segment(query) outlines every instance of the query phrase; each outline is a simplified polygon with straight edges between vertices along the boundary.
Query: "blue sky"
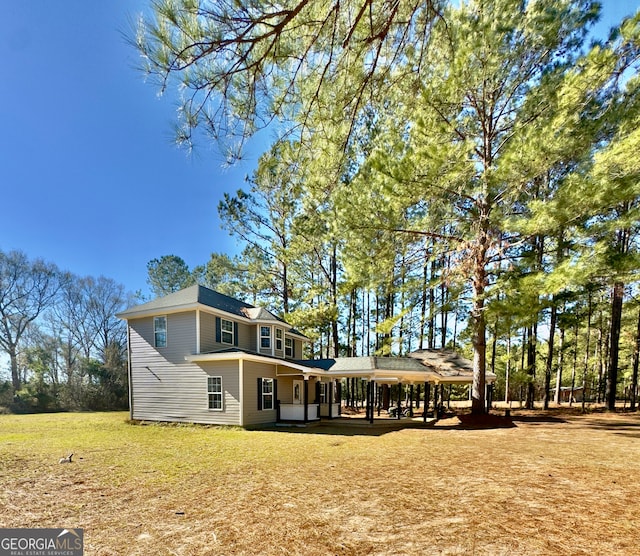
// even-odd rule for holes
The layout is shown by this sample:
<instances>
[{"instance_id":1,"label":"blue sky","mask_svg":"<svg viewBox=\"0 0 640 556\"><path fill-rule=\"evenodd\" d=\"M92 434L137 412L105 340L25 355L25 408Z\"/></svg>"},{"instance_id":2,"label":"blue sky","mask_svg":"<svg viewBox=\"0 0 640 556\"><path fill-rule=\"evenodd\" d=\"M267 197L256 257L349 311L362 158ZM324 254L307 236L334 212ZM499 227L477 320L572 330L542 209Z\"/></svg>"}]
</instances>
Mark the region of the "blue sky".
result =
<instances>
[{"instance_id":1,"label":"blue sky","mask_svg":"<svg viewBox=\"0 0 640 556\"><path fill-rule=\"evenodd\" d=\"M146 82L136 67L138 54L122 37L135 17L149 5L146 0L116 0L93 2L82 0L31 0L22 2L4 2L0 24L0 58L3 62L0 86L0 250L22 249L30 258L40 257L78 275L108 276L125 285L130 291L143 290L146 294L146 262L166 254L180 255L192 267L207 261L211 252L236 252L236 242L220 228L216 207L224 192L233 192L244 184L244 176L251 173L261 153L258 144L248 151L245 163L225 170L221 156L204 143L193 156L172 144L172 124L176 108L170 96L158 97L156 87ZM603 36L611 25L640 7L640 0L604 0L603 18L596 31Z\"/></svg>"}]
</instances>

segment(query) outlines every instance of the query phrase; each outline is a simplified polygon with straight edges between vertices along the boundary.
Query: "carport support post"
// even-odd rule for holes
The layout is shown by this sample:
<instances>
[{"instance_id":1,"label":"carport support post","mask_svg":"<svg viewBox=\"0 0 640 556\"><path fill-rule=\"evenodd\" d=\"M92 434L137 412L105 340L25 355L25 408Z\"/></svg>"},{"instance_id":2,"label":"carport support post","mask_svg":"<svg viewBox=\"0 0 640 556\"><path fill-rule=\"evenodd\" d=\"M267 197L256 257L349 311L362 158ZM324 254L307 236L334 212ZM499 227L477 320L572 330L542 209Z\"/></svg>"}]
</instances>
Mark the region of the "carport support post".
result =
<instances>
[{"instance_id":1,"label":"carport support post","mask_svg":"<svg viewBox=\"0 0 640 556\"><path fill-rule=\"evenodd\" d=\"M304 395L304 423L308 422L308 406L309 388L308 383L309 385L308 377L305 377L304 382L304 387L303 391Z\"/></svg>"},{"instance_id":2,"label":"carport support post","mask_svg":"<svg viewBox=\"0 0 640 556\"><path fill-rule=\"evenodd\" d=\"M423 408L423 422L425 422L426 424L428 410L430 401L430 385L429 383L425 381L424 388L424 395L425 395Z\"/></svg>"},{"instance_id":3,"label":"carport support post","mask_svg":"<svg viewBox=\"0 0 640 556\"><path fill-rule=\"evenodd\" d=\"M401 404L402 384L398 382L398 388L397 409L397 419L401 419Z\"/></svg>"},{"instance_id":4,"label":"carport support post","mask_svg":"<svg viewBox=\"0 0 640 556\"><path fill-rule=\"evenodd\" d=\"M437 421L439 417L438 412L438 395L439 385L436 384L434 387L434 395L433 399L434 405L434 419Z\"/></svg>"},{"instance_id":5,"label":"carport support post","mask_svg":"<svg viewBox=\"0 0 640 556\"><path fill-rule=\"evenodd\" d=\"M418 383L417 388L416 405L416 409L419 409L420 407L420 401L421 389L421 385L419 384Z\"/></svg>"},{"instance_id":6,"label":"carport support post","mask_svg":"<svg viewBox=\"0 0 640 556\"><path fill-rule=\"evenodd\" d=\"M413 405L414 391L414 387L413 382L410 386L410 394L409 398L410 402L409 407L409 413L410 417L413 417Z\"/></svg>"}]
</instances>

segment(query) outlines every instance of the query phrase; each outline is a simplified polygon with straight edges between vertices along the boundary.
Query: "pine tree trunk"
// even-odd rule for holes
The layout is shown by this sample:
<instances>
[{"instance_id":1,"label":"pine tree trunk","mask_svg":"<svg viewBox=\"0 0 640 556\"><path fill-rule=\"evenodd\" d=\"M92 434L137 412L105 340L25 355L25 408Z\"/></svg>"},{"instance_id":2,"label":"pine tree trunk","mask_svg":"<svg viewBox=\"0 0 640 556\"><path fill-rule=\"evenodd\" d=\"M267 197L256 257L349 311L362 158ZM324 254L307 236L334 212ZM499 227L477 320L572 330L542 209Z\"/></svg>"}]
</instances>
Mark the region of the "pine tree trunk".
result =
<instances>
[{"instance_id":1,"label":"pine tree trunk","mask_svg":"<svg viewBox=\"0 0 640 556\"><path fill-rule=\"evenodd\" d=\"M555 295L552 301L549 331L548 352L545 371L544 392L544 408L546 411L549 407L550 395L550 386L553 367L555 330L557 319L557 308Z\"/></svg>"},{"instance_id":2,"label":"pine tree trunk","mask_svg":"<svg viewBox=\"0 0 640 556\"><path fill-rule=\"evenodd\" d=\"M574 395L576 372L577 368L578 350L578 322L576 321L574 329L574 340L573 361L571 382L570 403L569 401L570 408L573 404Z\"/></svg>"},{"instance_id":3,"label":"pine tree trunk","mask_svg":"<svg viewBox=\"0 0 640 556\"><path fill-rule=\"evenodd\" d=\"M603 344L603 314L601 309L599 312L599 317L598 337L597 341L598 361L598 373L597 396L597 404L601 403L603 398L602 395L602 391L601 387L603 379L604 369Z\"/></svg>"},{"instance_id":4,"label":"pine tree trunk","mask_svg":"<svg viewBox=\"0 0 640 556\"><path fill-rule=\"evenodd\" d=\"M434 349L435 345L435 291L433 285L429 289L429 320L428 343L428 349ZM436 263L432 259L430 267L430 279L432 283L434 278L436 267Z\"/></svg>"},{"instance_id":5,"label":"pine tree trunk","mask_svg":"<svg viewBox=\"0 0 640 556\"><path fill-rule=\"evenodd\" d=\"M405 288L406 270L405 257L403 253L402 261L400 281L401 280L400 286L401 290L400 297L400 311L401 317L399 325L398 341L399 347L398 355L402 357L405 353L403 344L404 338L405 314L404 316L405 302Z\"/></svg>"},{"instance_id":6,"label":"pine tree trunk","mask_svg":"<svg viewBox=\"0 0 640 556\"><path fill-rule=\"evenodd\" d=\"M421 294L420 328L418 349L421 350L424 348L425 331L427 311L428 276L428 252L425 248L425 259L423 267L423 274Z\"/></svg>"},{"instance_id":7,"label":"pine tree trunk","mask_svg":"<svg viewBox=\"0 0 640 556\"><path fill-rule=\"evenodd\" d=\"M615 410L616 396L618 377L619 342L621 326L624 285L622 282L616 282L613 287L612 298L611 326L608 370L607 379L607 394L606 392L607 408L612 411Z\"/></svg>"},{"instance_id":8,"label":"pine tree trunk","mask_svg":"<svg viewBox=\"0 0 640 556\"><path fill-rule=\"evenodd\" d=\"M491 360L490 366L491 368L491 372L495 374L496 372L495 366L496 358L497 347L498 327L498 321L497 318L494 325L492 341Z\"/></svg>"},{"instance_id":9,"label":"pine tree trunk","mask_svg":"<svg viewBox=\"0 0 640 556\"><path fill-rule=\"evenodd\" d=\"M354 288L352 295L352 312L353 316L352 323L351 345L350 352L353 357L357 356L357 300L358 296L357 293L357 289Z\"/></svg>"},{"instance_id":10,"label":"pine tree trunk","mask_svg":"<svg viewBox=\"0 0 640 556\"><path fill-rule=\"evenodd\" d=\"M588 296L588 307L586 339L585 355L584 360L583 375L582 388L583 386L582 401L582 411L585 411L586 396L587 382L587 378L589 361L590 339L591 331L592 309L592 293L593 292L589 291Z\"/></svg>"},{"instance_id":11,"label":"pine tree trunk","mask_svg":"<svg viewBox=\"0 0 640 556\"><path fill-rule=\"evenodd\" d=\"M472 342L474 354L473 361L472 414L486 413L485 395L486 377L486 321L484 306L484 298L487 279L486 271L487 257L487 251L489 246L488 225L488 207L482 202L479 207L481 212L480 223L480 230L474 258L474 264L472 285L473 297L471 315Z\"/></svg>"},{"instance_id":12,"label":"pine tree trunk","mask_svg":"<svg viewBox=\"0 0 640 556\"><path fill-rule=\"evenodd\" d=\"M337 316L338 300L338 289L337 266L337 248L334 244L331 259L331 283L332 303L336 310L336 314ZM332 318L331 327L333 350L333 357L339 357L339 337L338 316Z\"/></svg>"},{"instance_id":13,"label":"pine tree trunk","mask_svg":"<svg viewBox=\"0 0 640 556\"><path fill-rule=\"evenodd\" d=\"M448 319L448 299L449 295L448 288L444 280L441 280L440 288L441 294L441 313L440 311L441 329L440 333L441 339L441 348L446 349L446 343ZM442 261L442 269L444 274L445 265L447 258L443 256Z\"/></svg>"},{"instance_id":14,"label":"pine tree trunk","mask_svg":"<svg viewBox=\"0 0 640 556\"><path fill-rule=\"evenodd\" d=\"M631 411L636 411L636 403L638 388L638 374L640 359L640 311L639 309L636 341L633 356L632 372L631 395L631 403L630 407Z\"/></svg>"},{"instance_id":15,"label":"pine tree trunk","mask_svg":"<svg viewBox=\"0 0 640 556\"><path fill-rule=\"evenodd\" d=\"M536 365L537 329L537 319L534 324L528 327L527 334L528 341L527 344L527 372L529 376L529 381L527 387L526 409L534 409L535 391Z\"/></svg>"},{"instance_id":16,"label":"pine tree trunk","mask_svg":"<svg viewBox=\"0 0 640 556\"><path fill-rule=\"evenodd\" d=\"M507 358L505 372L505 403L510 403L510 378L511 356L511 328L509 327L507 338Z\"/></svg>"},{"instance_id":17,"label":"pine tree trunk","mask_svg":"<svg viewBox=\"0 0 640 556\"><path fill-rule=\"evenodd\" d=\"M556 380L556 389L554 399L555 404L561 404L561 392L563 371L564 359L564 350L565 330L563 326L560 329L559 345L558 354L558 366Z\"/></svg>"}]
</instances>

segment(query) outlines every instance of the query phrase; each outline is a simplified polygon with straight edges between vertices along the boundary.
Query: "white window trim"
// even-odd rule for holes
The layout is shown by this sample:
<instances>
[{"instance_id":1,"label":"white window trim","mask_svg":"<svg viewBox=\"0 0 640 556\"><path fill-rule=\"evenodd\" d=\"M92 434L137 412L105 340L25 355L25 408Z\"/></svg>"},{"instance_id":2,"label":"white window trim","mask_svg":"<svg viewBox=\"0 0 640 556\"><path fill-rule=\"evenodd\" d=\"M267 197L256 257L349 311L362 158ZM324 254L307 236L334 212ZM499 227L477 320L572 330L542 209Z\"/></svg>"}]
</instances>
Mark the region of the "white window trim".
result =
<instances>
[{"instance_id":1,"label":"white window trim","mask_svg":"<svg viewBox=\"0 0 640 556\"><path fill-rule=\"evenodd\" d=\"M224 393L222 377L220 376L207 376L207 406L210 411L224 411ZM210 390L210 379L214 379L216 378L220 379L220 391L218 392ZM212 395L220 395L220 403L221 407L217 408L213 407L210 407L210 400Z\"/></svg>"},{"instance_id":2,"label":"white window trim","mask_svg":"<svg viewBox=\"0 0 640 556\"><path fill-rule=\"evenodd\" d=\"M168 344L168 319L166 315L153 316L153 323L154 345L155 348L166 348ZM164 345L159 346L157 340L157 334L156 323L158 319L164 319L164 332L165 334Z\"/></svg>"},{"instance_id":3,"label":"white window trim","mask_svg":"<svg viewBox=\"0 0 640 556\"><path fill-rule=\"evenodd\" d=\"M319 403L324 404L328 403L328 383L320 381L320 385L319 390L320 395L319 399Z\"/></svg>"},{"instance_id":4,"label":"white window trim","mask_svg":"<svg viewBox=\"0 0 640 556\"><path fill-rule=\"evenodd\" d=\"M231 320L220 317L220 333L221 331L220 337L221 343L227 345L234 345L235 338L235 334L234 329L235 329L234 322ZM224 330L223 324L226 322L231 324L231 331ZM230 334L231 338L231 342L226 342L224 339L224 334Z\"/></svg>"},{"instance_id":5,"label":"white window trim","mask_svg":"<svg viewBox=\"0 0 640 556\"><path fill-rule=\"evenodd\" d=\"M259 325L260 346L260 350L267 349L272 350L273 346L272 337L272 330L271 326L263 325ZM265 338L269 340L269 346L264 346L262 342ZM267 329L269 332L268 336L263 335L263 329Z\"/></svg>"},{"instance_id":6,"label":"white window trim","mask_svg":"<svg viewBox=\"0 0 640 556\"><path fill-rule=\"evenodd\" d=\"M294 349L294 342L293 338L287 337L285 337L284 342L284 351L285 357L293 357ZM290 347L287 346L287 342L290 342Z\"/></svg>"},{"instance_id":7,"label":"white window trim","mask_svg":"<svg viewBox=\"0 0 640 556\"><path fill-rule=\"evenodd\" d=\"M262 390L261 394L262 400L262 409L268 411L277 409L275 407L274 378L262 378ZM271 407L266 409L265 405L265 396L271 396ZM271 385L271 392L265 392L265 385L268 381Z\"/></svg>"}]
</instances>

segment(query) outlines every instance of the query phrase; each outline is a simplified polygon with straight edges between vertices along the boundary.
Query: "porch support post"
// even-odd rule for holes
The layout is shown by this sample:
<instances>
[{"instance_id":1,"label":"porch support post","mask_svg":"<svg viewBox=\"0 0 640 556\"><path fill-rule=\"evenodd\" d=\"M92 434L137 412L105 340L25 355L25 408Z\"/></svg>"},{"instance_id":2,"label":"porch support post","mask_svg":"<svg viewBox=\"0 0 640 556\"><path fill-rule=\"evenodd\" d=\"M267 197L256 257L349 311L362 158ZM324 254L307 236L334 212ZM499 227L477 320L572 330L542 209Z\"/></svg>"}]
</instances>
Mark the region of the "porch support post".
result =
<instances>
[{"instance_id":1,"label":"porch support post","mask_svg":"<svg viewBox=\"0 0 640 556\"><path fill-rule=\"evenodd\" d=\"M328 387L329 390L328 395L328 403L329 401L328 410L328 418L332 420L333 414L332 415L333 395L334 385L334 381L333 379L329 382Z\"/></svg>"},{"instance_id":2,"label":"porch support post","mask_svg":"<svg viewBox=\"0 0 640 556\"><path fill-rule=\"evenodd\" d=\"M365 418L368 422L369 421L370 399L370 381L367 381L366 387L365 402Z\"/></svg>"},{"instance_id":3,"label":"porch support post","mask_svg":"<svg viewBox=\"0 0 640 556\"><path fill-rule=\"evenodd\" d=\"M374 421L374 413L375 395L375 391L376 387L375 382L373 379L370 383L371 387L370 386L371 394L370 417L369 421L372 425Z\"/></svg>"},{"instance_id":4,"label":"porch support post","mask_svg":"<svg viewBox=\"0 0 640 556\"><path fill-rule=\"evenodd\" d=\"M304 379L303 398L304 396L304 423L308 422L308 408L309 386L309 382L308 377L305 376Z\"/></svg>"},{"instance_id":5,"label":"porch support post","mask_svg":"<svg viewBox=\"0 0 640 556\"><path fill-rule=\"evenodd\" d=\"M397 419L401 419L401 401L402 387L402 383L398 382L398 388L397 409Z\"/></svg>"},{"instance_id":6,"label":"porch support post","mask_svg":"<svg viewBox=\"0 0 640 556\"><path fill-rule=\"evenodd\" d=\"M418 409L420 408L420 400L421 390L421 386L419 383L417 386L416 409Z\"/></svg>"}]
</instances>

